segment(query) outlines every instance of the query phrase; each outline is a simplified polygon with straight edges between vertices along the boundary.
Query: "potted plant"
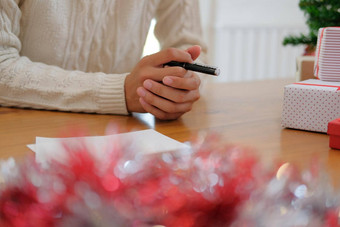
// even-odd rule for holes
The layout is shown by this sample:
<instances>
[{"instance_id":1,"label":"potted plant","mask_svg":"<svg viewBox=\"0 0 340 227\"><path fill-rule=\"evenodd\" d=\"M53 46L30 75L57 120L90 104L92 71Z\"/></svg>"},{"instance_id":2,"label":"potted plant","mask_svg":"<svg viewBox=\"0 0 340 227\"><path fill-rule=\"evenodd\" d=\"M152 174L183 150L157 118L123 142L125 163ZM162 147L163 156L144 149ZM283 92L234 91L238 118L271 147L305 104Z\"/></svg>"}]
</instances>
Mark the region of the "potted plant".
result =
<instances>
[{"instance_id":1,"label":"potted plant","mask_svg":"<svg viewBox=\"0 0 340 227\"><path fill-rule=\"evenodd\" d=\"M306 18L306 23L309 29L309 34L301 34L297 36L292 35L285 37L283 41L283 45L305 45L306 47L304 55L314 55L317 42L318 32L319 28L323 27L340 26L340 0L300 0L299 4L299 8L303 11Z\"/></svg>"}]
</instances>

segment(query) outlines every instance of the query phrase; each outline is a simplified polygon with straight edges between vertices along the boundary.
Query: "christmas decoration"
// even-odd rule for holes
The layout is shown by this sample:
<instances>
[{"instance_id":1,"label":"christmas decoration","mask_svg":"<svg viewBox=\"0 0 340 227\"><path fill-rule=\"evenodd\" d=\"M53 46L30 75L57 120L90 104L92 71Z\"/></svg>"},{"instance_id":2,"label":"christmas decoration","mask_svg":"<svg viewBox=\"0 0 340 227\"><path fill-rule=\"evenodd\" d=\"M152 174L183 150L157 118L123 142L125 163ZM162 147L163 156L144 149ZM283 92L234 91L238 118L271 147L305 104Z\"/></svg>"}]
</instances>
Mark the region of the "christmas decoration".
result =
<instances>
[{"instance_id":1,"label":"christmas decoration","mask_svg":"<svg viewBox=\"0 0 340 227\"><path fill-rule=\"evenodd\" d=\"M301 45L303 44L307 46L307 49L314 51L317 43L318 32L319 28L324 27L340 26L340 1L336 0L300 0L299 5L300 9L303 11L306 18L306 23L309 29L309 34L301 34L298 36L291 35L286 37L283 42L284 45Z\"/></svg>"},{"instance_id":2,"label":"christmas decoration","mask_svg":"<svg viewBox=\"0 0 340 227\"><path fill-rule=\"evenodd\" d=\"M339 51L340 45L340 27L324 27L319 30L317 47L316 52L314 68L314 75L319 79L325 81L340 82L340 67L339 69L340 61L340 55Z\"/></svg>"},{"instance_id":3,"label":"christmas decoration","mask_svg":"<svg viewBox=\"0 0 340 227\"><path fill-rule=\"evenodd\" d=\"M340 105L337 104L340 102L339 89L340 91L340 82L331 82L314 79L307 80L287 85L284 88L284 96L282 114L282 127L305 130L309 131L327 133L327 127L329 122L339 117L340 115Z\"/></svg>"},{"instance_id":4,"label":"christmas decoration","mask_svg":"<svg viewBox=\"0 0 340 227\"><path fill-rule=\"evenodd\" d=\"M250 226L338 226L339 198L316 164L311 165L310 169L301 173L288 163L281 164L274 168L265 168L252 149L224 143L217 134L201 135L191 142L190 149L184 149L158 154L146 154L139 152L138 146L134 148L121 146L116 139L102 156L94 155L90 147L83 146L72 147L62 144L67 153L62 162L56 158L49 161L47 166L41 166L30 157L18 164L12 159L0 162L0 226L39 226L133 226L137 227L154 226Z\"/></svg>"},{"instance_id":5,"label":"christmas decoration","mask_svg":"<svg viewBox=\"0 0 340 227\"><path fill-rule=\"evenodd\" d=\"M329 136L329 146L334 149L340 149L340 117L329 122L328 125L327 133Z\"/></svg>"}]
</instances>

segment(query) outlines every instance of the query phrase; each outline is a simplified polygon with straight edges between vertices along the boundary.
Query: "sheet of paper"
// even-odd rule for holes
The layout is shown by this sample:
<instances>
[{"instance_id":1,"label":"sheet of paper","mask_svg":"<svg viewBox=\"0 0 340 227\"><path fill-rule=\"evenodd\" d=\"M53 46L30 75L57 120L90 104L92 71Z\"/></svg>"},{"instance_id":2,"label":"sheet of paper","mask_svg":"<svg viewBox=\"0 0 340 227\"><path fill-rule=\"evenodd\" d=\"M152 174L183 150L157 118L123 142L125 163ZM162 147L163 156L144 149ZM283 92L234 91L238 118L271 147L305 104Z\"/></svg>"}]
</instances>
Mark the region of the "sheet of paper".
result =
<instances>
[{"instance_id":1,"label":"sheet of paper","mask_svg":"<svg viewBox=\"0 0 340 227\"><path fill-rule=\"evenodd\" d=\"M137 150L136 152L151 153L164 152L183 149L189 149L189 145L181 143L162 134L152 129L144 130L125 133L102 136L82 137L60 138L54 138L36 137L36 143L28 145L27 146L36 153L36 160L40 163L44 163L49 160L57 158L62 161L65 157L65 146L69 149L85 147L93 152L94 155L101 155L109 149L118 144L124 148L129 149L129 148Z\"/></svg>"}]
</instances>

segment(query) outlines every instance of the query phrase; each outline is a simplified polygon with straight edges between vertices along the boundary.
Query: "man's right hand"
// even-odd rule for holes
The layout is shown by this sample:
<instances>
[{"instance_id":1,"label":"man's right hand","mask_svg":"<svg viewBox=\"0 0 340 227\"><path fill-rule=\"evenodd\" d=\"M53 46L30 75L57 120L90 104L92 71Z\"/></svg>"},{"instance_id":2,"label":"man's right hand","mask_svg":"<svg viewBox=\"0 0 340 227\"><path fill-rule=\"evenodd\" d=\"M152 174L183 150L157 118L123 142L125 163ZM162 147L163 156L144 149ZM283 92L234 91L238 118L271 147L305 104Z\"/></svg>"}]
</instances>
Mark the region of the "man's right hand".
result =
<instances>
[{"instance_id":1,"label":"man's right hand","mask_svg":"<svg viewBox=\"0 0 340 227\"><path fill-rule=\"evenodd\" d=\"M126 77L125 84L125 95L128 112L150 112L157 118L165 120L175 119L187 112L190 111L194 102L199 99L199 93L198 89L200 84L200 79L196 74L181 67L163 67L164 64L170 61L176 61L192 63L200 54L200 46L194 46L186 50L182 50L174 48L170 48L145 57L138 63L130 74Z\"/></svg>"}]
</instances>

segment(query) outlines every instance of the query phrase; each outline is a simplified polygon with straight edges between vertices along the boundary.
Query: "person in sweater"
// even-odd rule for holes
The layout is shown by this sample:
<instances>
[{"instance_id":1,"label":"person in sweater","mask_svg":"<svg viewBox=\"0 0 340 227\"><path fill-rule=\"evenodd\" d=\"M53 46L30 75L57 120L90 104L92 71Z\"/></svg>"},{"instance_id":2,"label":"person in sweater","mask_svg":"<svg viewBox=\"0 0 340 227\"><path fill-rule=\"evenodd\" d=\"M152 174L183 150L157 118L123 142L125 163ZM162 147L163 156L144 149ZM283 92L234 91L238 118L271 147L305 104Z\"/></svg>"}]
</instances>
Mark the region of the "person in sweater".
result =
<instances>
[{"instance_id":1,"label":"person in sweater","mask_svg":"<svg viewBox=\"0 0 340 227\"><path fill-rule=\"evenodd\" d=\"M191 62L199 58L203 63L206 48L201 39L202 35L200 21L198 0L98 0L94 1L76 0L0 0L0 106L8 106L80 112L92 112L106 114L128 114L132 112L148 112L160 119L176 119L191 109L194 102L199 99L200 78L197 74L179 67L162 67L166 62L173 61ZM160 52L141 58L150 24L153 18L156 18L155 34L161 45Z\"/></svg>"}]
</instances>

